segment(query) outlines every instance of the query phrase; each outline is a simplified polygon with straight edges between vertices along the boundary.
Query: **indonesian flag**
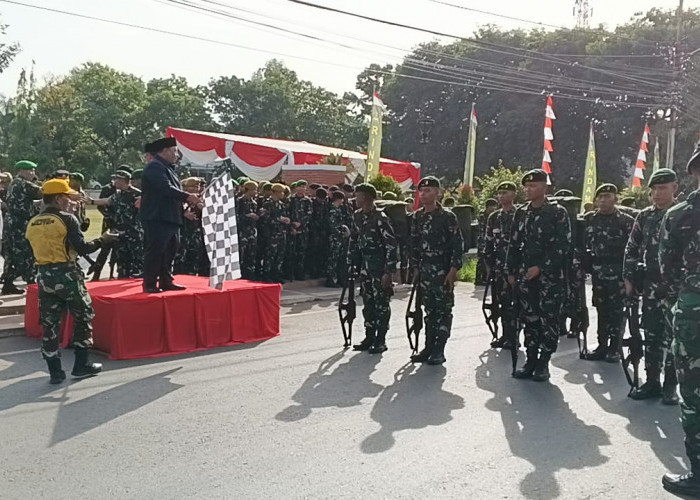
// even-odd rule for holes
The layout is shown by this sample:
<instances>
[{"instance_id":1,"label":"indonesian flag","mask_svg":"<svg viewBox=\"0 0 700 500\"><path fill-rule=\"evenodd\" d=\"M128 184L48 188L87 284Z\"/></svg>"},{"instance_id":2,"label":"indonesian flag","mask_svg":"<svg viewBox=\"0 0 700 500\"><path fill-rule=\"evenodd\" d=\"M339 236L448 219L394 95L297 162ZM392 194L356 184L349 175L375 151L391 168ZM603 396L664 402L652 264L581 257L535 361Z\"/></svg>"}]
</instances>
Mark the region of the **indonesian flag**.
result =
<instances>
[{"instance_id":1,"label":"indonesian flag","mask_svg":"<svg viewBox=\"0 0 700 500\"><path fill-rule=\"evenodd\" d=\"M383 110L381 111L386 111L386 106L381 99L377 91L373 92L373 96L372 105L374 106L378 106Z\"/></svg>"},{"instance_id":2,"label":"indonesian flag","mask_svg":"<svg viewBox=\"0 0 700 500\"><path fill-rule=\"evenodd\" d=\"M552 142L554 141L553 128L553 120L557 120L553 110L553 100L551 96L548 96L545 115L544 136L544 148L542 165L542 169L548 174L546 183L551 184L550 174L552 173L551 164L552 163L551 154L554 150Z\"/></svg>"},{"instance_id":3,"label":"indonesian flag","mask_svg":"<svg viewBox=\"0 0 700 500\"><path fill-rule=\"evenodd\" d=\"M644 178L644 170L646 170L646 165L650 132L649 124L645 124L644 131L635 167L632 183L633 186L642 186L642 182Z\"/></svg>"}]
</instances>

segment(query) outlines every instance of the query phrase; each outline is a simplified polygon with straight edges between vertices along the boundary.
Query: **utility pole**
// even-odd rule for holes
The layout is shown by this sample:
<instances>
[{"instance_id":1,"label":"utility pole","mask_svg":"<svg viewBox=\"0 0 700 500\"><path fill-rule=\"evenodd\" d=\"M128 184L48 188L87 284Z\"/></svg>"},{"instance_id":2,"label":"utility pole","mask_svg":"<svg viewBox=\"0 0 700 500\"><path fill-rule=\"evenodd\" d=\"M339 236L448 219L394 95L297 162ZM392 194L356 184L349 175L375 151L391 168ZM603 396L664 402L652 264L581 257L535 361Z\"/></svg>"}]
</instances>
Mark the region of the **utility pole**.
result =
<instances>
[{"instance_id":1,"label":"utility pole","mask_svg":"<svg viewBox=\"0 0 700 500\"><path fill-rule=\"evenodd\" d=\"M677 20L676 39L674 47L673 60L674 86L673 104L671 110L671 127L669 131L666 164L666 168L673 168L674 163L675 143L678 115L678 109L680 97L680 73L681 69L680 58L680 43L682 34L683 22L683 8L684 0L679 0L679 5L677 13Z\"/></svg>"}]
</instances>

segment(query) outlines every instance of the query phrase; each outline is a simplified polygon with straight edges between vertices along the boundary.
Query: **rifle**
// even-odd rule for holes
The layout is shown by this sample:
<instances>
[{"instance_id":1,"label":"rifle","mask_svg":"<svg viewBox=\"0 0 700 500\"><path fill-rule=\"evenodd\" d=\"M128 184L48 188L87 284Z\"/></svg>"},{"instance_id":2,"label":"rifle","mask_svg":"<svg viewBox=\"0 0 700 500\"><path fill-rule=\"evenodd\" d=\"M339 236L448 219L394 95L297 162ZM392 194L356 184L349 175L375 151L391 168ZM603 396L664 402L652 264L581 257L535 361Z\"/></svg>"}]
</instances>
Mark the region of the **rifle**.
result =
<instances>
[{"instance_id":1,"label":"rifle","mask_svg":"<svg viewBox=\"0 0 700 500\"><path fill-rule=\"evenodd\" d=\"M498 340L498 321L500 317L500 306L498 303L497 295L494 291L494 281L493 272L489 273L489 274L482 301L482 310L485 320L494 340Z\"/></svg>"},{"instance_id":2,"label":"rifle","mask_svg":"<svg viewBox=\"0 0 700 500\"><path fill-rule=\"evenodd\" d=\"M418 353L419 335L423 327L422 293L420 283L420 271L415 273L414 282L411 291L405 318L408 340L413 354Z\"/></svg>"},{"instance_id":3,"label":"rifle","mask_svg":"<svg viewBox=\"0 0 700 500\"><path fill-rule=\"evenodd\" d=\"M520 331L522 324L519 318L519 310L520 304L518 298L518 290L519 285L518 281L514 286L506 285L510 287L508 297L511 303L511 310L515 317L516 325L512 333L513 338L509 339L511 343L512 376L514 375L517 369L517 365L519 352L519 343Z\"/></svg>"},{"instance_id":4,"label":"rifle","mask_svg":"<svg viewBox=\"0 0 700 500\"><path fill-rule=\"evenodd\" d=\"M338 306L338 310L344 341L344 348L350 347L352 340L352 325L356 315L355 286L356 273L353 266L350 266L346 283L342 290Z\"/></svg>"},{"instance_id":5,"label":"rifle","mask_svg":"<svg viewBox=\"0 0 700 500\"><path fill-rule=\"evenodd\" d=\"M640 324L640 300L638 295L624 298L625 310L623 326L620 333L619 350L622 365L625 376L631 388L628 394L628 396L639 387L639 367L641 359L644 355L643 340ZM635 293L643 288L644 275L645 271L644 265L640 263L634 273L633 282ZM629 328L630 336L625 338L625 327ZM626 348L627 354L624 353Z\"/></svg>"},{"instance_id":6,"label":"rifle","mask_svg":"<svg viewBox=\"0 0 700 500\"><path fill-rule=\"evenodd\" d=\"M585 280L582 280L578 290L579 298L579 303L575 321L572 321L571 326L571 331L576 333L577 342L579 351L579 358L584 360L588 353L587 342L587 332L590 325L590 320L587 306Z\"/></svg>"}]
</instances>

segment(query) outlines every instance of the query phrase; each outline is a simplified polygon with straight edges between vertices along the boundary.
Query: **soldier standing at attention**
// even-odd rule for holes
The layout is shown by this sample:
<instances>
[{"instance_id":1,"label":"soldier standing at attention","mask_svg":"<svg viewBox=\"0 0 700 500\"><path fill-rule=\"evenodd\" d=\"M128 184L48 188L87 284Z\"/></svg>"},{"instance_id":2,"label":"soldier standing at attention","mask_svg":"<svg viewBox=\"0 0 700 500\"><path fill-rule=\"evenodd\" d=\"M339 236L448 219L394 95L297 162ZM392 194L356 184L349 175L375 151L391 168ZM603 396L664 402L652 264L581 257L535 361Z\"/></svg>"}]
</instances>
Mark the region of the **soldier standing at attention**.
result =
<instances>
[{"instance_id":1,"label":"soldier standing at attention","mask_svg":"<svg viewBox=\"0 0 700 500\"><path fill-rule=\"evenodd\" d=\"M451 332L452 318L452 309L454 305L454 284L457 279L459 270L462 266L463 241L457 218L453 212L442 207L438 200L441 194L441 185L437 178L429 176L422 179L417 186L422 207L412 215L410 235L411 253L411 267L418 276L426 316L425 321L426 342L425 347L420 353L411 356L412 362L426 362L431 365L443 364L446 360L444 353L445 346Z\"/></svg>"},{"instance_id":2,"label":"soldier standing at attention","mask_svg":"<svg viewBox=\"0 0 700 500\"><path fill-rule=\"evenodd\" d=\"M306 195L307 181L300 180L292 185L293 193L289 203L289 213L291 221L291 258L290 269L293 279L298 280L305 280L305 269L306 255L309 244L309 227L312 217L312 200Z\"/></svg>"},{"instance_id":3,"label":"soldier standing at attention","mask_svg":"<svg viewBox=\"0 0 700 500\"><path fill-rule=\"evenodd\" d=\"M546 196L547 176L545 170L535 169L526 173L522 180L527 202L515 211L510 244L507 254L508 281L516 290L520 308L520 316L524 323L524 335L527 357L525 365L514 373L515 378L545 381L550 378L549 362L558 345L559 333L559 322L565 296L565 282L564 267L571 244L571 233L569 217L565 209L557 204L549 201Z\"/></svg>"},{"instance_id":4,"label":"soldier standing at attention","mask_svg":"<svg viewBox=\"0 0 700 500\"><path fill-rule=\"evenodd\" d=\"M62 369L59 348L59 332L63 313L68 308L74 319L73 345L75 350L75 363L71 374L77 378L95 375L102 370L102 364L88 362L88 351L92 344L92 321L94 313L81 271L76 262L77 256L90 254L116 237L106 232L99 238L90 242L84 241L77 219L69 212L71 197L79 194L70 188L67 181L62 179L53 179L44 183L42 189L45 208L42 213L30 219L26 232L26 238L31 246L37 265L38 294L41 323L44 329L41 351L49 369L52 384L58 384L67 377Z\"/></svg>"},{"instance_id":5,"label":"soldier standing at attention","mask_svg":"<svg viewBox=\"0 0 700 500\"><path fill-rule=\"evenodd\" d=\"M517 193L517 187L513 182L505 181L497 185L497 197L501 208L492 213L487 220L486 227L484 256L488 269L489 276L492 277L492 293L497 299L501 315L502 331L502 337L491 342L491 347L508 349L512 348L511 339L516 338L517 328L517 315L514 300L514 293L507 280L506 259L515 211L514 201Z\"/></svg>"},{"instance_id":6,"label":"soldier standing at attention","mask_svg":"<svg viewBox=\"0 0 700 500\"><path fill-rule=\"evenodd\" d=\"M23 160L16 163L17 175L8 186L7 197L8 210L5 219L2 249L4 260L4 272L2 278L3 287L0 294L5 295L21 294L25 292L14 285L14 280L18 277L23 278L27 284L35 283L35 263L31 247L25 237L27 225L34 211L33 205L35 200L41 199L42 195L41 187L33 182L37 165L31 161Z\"/></svg>"},{"instance_id":7,"label":"soldier standing at attention","mask_svg":"<svg viewBox=\"0 0 700 500\"><path fill-rule=\"evenodd\" d=\"M498 208L498 202L494 199L486 199L484 211L478 218L478 225L479 231L477 239L477 256L478 256L476 272L475 285L485 285L488 279L488 273L486 265L486 260L484 254L485 247L486 225L487 220L492 213Z\"/></svg>"},{"instance_id":8,"label":"soldier standing at attention","mask_svg":"<svg viewBox=\"0 0 700 500\"><path fill-rule=\"evenodd\" d=\"M283 266L286 249L286 243L287 231L291 221L287 215L286 207L282 200L285 192L285 186L281 184L272 184L271 196L264 204L261 220L265 226L266 235L267 237L263 262L263 280L267 282L284 283L283 274Z\"/></svg>"},{"instance_id":9,"label":"soldier standing at attention","mask_svg":"<svg viewBox=\"0 0 700 500\"><path fill-rule=\"evenodd\" d=\"M659 249L659 257L661 276L676 300L673 310L673 350L682 399L681 408L682 425L685 433L685 446L690 465L690 472L682 475L665 474L662 481L665 488L670 492L696 498L700 497L700 188L687 196L686 201L668 209L662 222ZM700 148L695 150L687 166L688 172L700 186Z\"/></svg>"},{"instance_id":10,"label":"soldier standing at attention","mask_svg":"<svg viewBox=\"0 0 700 500\"><path fill-rule=\"evenodd\" d=\"M258 185L253 181L248 180L242 184L242 196L237 200L236 204L238 239L241 274L244 279L251 280L255 280L255 265L257 245L256 239L257 235L256 224L259 218L258 211L258 206L255 199L257 194L257 189Z\"/></svg>"},{"instance_id":11,"label":"soldier standing at attention","mask_svg":"<svg viewBox=\"0 0 700 500\"><path fill-rule=\"evenodd\" d=\"M593 287L593 304L598 313L598 347L586 356L586 360L604 360L613 363L620 362L619 343L624 321L624 304L625 286L623 278L623 269L625 248L634 224L634 218L616 209L617 195L617 187L611 184L603 184L597 188L595 201L598 210L586 214L585 245L589 260Z\"/></svg>"},{"instance_id":12,"label":"soldier standing at attention","mask_svg":"<svg viewBox=\"0 0 700 500\"><path fill-rule=\"evenodd\" d=\"M201 216L202 212L202 206L185 206L183 225L181 231L181 239L174 263L175 274L182 274L202 276L208 276L210 271L210 264L205 245ZM205 184L204 179L197 177L188 177L181 181L184 192L201 196L204 190Z\"/></svg>"},{"instance_id":13,"label":"soldier standing at attention","mask_svg":"<svg viewBox=\"0 0 700 500\"><path fill-rule=\"evenodd\" d=\"M330 234L328 239L329 255L327 262L326 281L326 286L331 287L337 287L344 284L346 278L347 270L346 260L352 219L344 207L345 197L342 191L337 190L331 193L331 199L332 203L329 210L328 220Z\"/></svg>"},{"instance_id":14,"label":"soldier standing at attention","mask_svg":"<svg viewBox=\"0 0 700 500\"><path fill-rule=\"evenodd\" d=\"M642 210L636 219L626 246L623 275L627 295L642 294L642 320L644 331L646 382L630 394L631 399L639 400L659 397L663 395L663 403L671 405L678 405L676 373L672 353L670 349L672 338L672 318L670 304L667 303L668 291L661 280L658 258L659 236L662 219L668 209L674 205L674 198L678 188L677 177L674 171L669 169L660 169L653 173L649 181L653 205ZM634 276L641 265L644 269L643 289L635 290ZM660 381L660 374L664 367L663 393Z\"/></svg>"},{"instance_id":15,"label":"soldier standing at attention","mask_svg":"<svg viewBox=\"0 0 700 500\"><path fill-rule=\"evenodd\" d=\"M397 243L388 217L376 207L375 202L377 194L373 185L361 184L354 189L358 208L354 215L348 254L348 264L359 272L360 289L363 300L363 312L365 331L365 337L361 343L353 346L355 351L368 351L372 354L381 353L387 350L385 340L389 327L390 313L390 298L393 294L392 276L397 266Z\"/></svg>"}]
</instances>

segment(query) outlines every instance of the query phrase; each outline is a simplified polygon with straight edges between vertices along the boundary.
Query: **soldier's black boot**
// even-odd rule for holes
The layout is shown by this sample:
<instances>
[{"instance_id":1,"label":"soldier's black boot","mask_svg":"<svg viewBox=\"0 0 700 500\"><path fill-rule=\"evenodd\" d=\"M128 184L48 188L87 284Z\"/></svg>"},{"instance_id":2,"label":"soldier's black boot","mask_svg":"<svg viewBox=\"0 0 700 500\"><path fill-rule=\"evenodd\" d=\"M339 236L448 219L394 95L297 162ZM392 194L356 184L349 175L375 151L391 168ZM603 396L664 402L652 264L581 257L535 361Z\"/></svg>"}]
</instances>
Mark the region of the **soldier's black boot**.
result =
<instances>
[{"instance_id":1,"label":"soldier's black boot","mask_svg":"<svg viewBox=\"0 0 700 500\"><path fill-rule=\"evenodd\" d=\"M605 356L605 361L609 363L616 363L620 362L619 343L619 339L615 338L611 339L609 347Z\"/></svg>"},{"instance_id":2,"label":"soldier's black boot","mask_svg":"<svg viewBox=\"0 0 700 500\"><path fill-rule=\"evenodd\" d=\"M96 375L102 371L102 364L89 362L88 357L88 349L82 348L75 348L75 361L71 375L76 378L82 378Z\"/></svg>"},{"instance_id":3,"label":"soldier's black boot","mask_svg":"<svg viewBox=\"0 0 700 500\"><path fill-rule=\"evenodd\" d=\"M65 380L66 376L65 371L63 371L60 358L46 359L50 375L50 384L59 384Z\"/></svg>"},{"instance_id":4,"label":"soldier's black boot","mask_svg":"<svg viewBox=\"0 0 700 500\"><path fill-rule=\"evenodd\" d=\"M12 282L4 282L1 292L0 290L0 295L21 295L25 293L25 291L19 288Z\"/></svg>"},{"instance_id":5,"label":"soldier's black boot","mask_svg":"<svg viewBox=\"0 0 700 500\"><path fill-rule=\"evenodd\" d=\"M447 338L442 337L438 337L435 341L433 348L427 360L427 365L440 365L446 362L444 351L447 340Z\"/></svg>"},{"instance_id":6,"label":"soldier's black boot","mask_svg":"<svg viewBox=\"0 0 700 500\"><path fill-rule=\"evenodd\" d=\"M677 392L677 387L678 383L676 371L674 366L666 367L665 372L662 394L662 402L666 405L679 405L679 398Z\"/></svg>"},{"instance_id":7,"label":"soldier's black boot","mask_svg":"<svg viewBox=\"0 0 700 500\"><path fill-rule=\"evenodd\" d=\"M632 391L629 395L629 397L635 400L642 400L661 397L662 393L660 381L660 374L658 369L654 368L649 368L647 371L647 378L645 383L640 387Z\"/></svg>"},{"instance_id":8,"label":"soldier's black boot","mask_svg":"<svg viewBox=\"0 0 700 500\"><path fill-rule=\"evenodd\" d=\"M385 341L387 331L379 331L376 336L373 343L369 349L369 354L377 354L382 353L388 350Z\"/></svg>"},{"instance_id":9,"label":"soldier's black boot","mask_svg":"<svg viewBox=\"0 0 700 500\"><path fill-rule=\"evenodd\" d=\"M549 362L551 357L551 353L545 353L543 352L540 356L532 376L532 380L541 382L549 380L550 376L549 367Z\"/></svg>"},{"instance_id":10,"label":"soldier's black boot","mask_svg":"<svg viewBox=\"0 0 700 500\"><path fill-rule=\"evenodd\" d=\"M366 331L366 335L364 339L358 344L353 345L353 351L368 351L373 344L376 336L376 331L367 329Z\"/></svg>"},{"instance_id":11,"label":"soldier's black boot","mask_svg":"<svg viewBox=\"0 0 700 500\"><path fill-rule=\"evenodd\" d=\"M410 358L411 362L416 363L422 363L427 362L431 354L432 350L434 346L435 338L426 336L425 346L423 350L416 354L411 355Z\"/></svg>"},{"instance_id":12,"label":"soldier's black boot","mask_svg":"<svg viewBox=\"0 0 700 500\"><path fill-rule=\"evenodd\" d=\"M608 350L608 338L599 336L598 339L598 345L596 349L586 354L585 358L586 360L597 361L604 360L607 354Z\"/></svg>"},{"instance_id":13,"label":"soldier's black boot","mask_svg":"<svg viewBox=\"0 0 700 500\"><path fill-rule=\"evenodd\" d=\"M667 473L663 476L662 481L663 487L670 492L679 495L683 495L692 498L700 498L700 475L697 475L692 472L680 475Z\"/></svg>"},{"instance_id":14,"label":"soldier's black boot","mask_svg":"<svg viewBox=\"0 0 700 500\"><path fill-rule=\"evenodd\" d=\"M514 378L523 379L527 379L532 377L537 366L538 360L538 350L535 348L527 348L527 357L526 362L521 369L517 370L513 375Z\"/></svg>"}]
</instances>

